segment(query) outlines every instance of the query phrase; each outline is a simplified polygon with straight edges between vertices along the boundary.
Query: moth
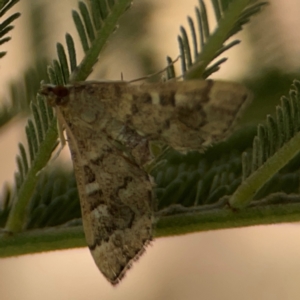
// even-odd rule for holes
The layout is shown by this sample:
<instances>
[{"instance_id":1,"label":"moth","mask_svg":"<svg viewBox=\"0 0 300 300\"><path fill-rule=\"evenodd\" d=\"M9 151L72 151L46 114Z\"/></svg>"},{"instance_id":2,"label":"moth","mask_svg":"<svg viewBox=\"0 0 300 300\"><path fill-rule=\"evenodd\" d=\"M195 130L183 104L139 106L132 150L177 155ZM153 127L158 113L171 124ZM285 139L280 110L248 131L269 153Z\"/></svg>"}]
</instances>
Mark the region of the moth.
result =
<instances>
[{"instance_id":1,"label":"moth","mask_svg":"<svg viewBox=\"0 0 300 300\"><path fill-rule=\"evenodd\" d=\"M42 84L40 94L46 96L48 103L55 107L58 120L65 129L74 167L80 199L84 231L87 243L96 264L105 277L113 284L117 284L134 261L140 257L146 246L152 239L152 227L155 209L154 183L150 175L142 167L152 159L148 144L152 141L160 141L181 152L200 150L214 142L224 139L234 124L238 116L251 97L249 91L244 87L235 83L207 80L192 80L190 81L174 81L136 85L123 81L101 82L80 82L64 86L57 86L49 84Z\"/></svg>"}]
</instances>

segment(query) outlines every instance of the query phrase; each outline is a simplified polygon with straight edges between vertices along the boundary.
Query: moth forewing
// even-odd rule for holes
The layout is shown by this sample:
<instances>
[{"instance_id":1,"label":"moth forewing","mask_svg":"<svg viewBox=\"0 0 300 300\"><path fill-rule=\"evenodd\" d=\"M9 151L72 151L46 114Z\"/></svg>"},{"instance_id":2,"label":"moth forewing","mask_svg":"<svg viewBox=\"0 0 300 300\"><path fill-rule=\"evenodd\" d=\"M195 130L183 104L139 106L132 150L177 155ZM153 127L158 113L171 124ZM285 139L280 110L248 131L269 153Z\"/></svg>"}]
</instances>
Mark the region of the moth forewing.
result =
<instances>
[{"instance_id":1,"label":"moth forewing","mask_svg":"<svg viewBox=\"0 0 300 300\"><path fill-rule=\"evenodd\" d=\"M134 85L124 82L82 82L64 86L42 85L40 93L46 96L50 104L56 106L59 113L59 120L66 130L79 192L84 230L87 242L98 268L112 284L116 284L124 275L133 260L140 256L147 244L152 238L152 220L155 204L153 193L153 181L142 166L152 158L148 145L153 140L159 140L181 151L200 150L208 143L223 139L233 124L242 107L250 98L250 93L243 86L232 83L194 80L189 81Z\"/></svg>"},{"instance_id":2,"label":"moth forewing","mask_svg":"<svg viewBox=\"0 0 300 300\"><path fill-rule=\"evenodd\" d=\"M205 146L225 138L232 128L238 116L245 106L251 99L251 94L244 86L234 83L218 81L210 81L193 80L177 82L173 81L164 83L144 84L138 86L128 85L126 93L123 94L124 101L115 109L112 115L152 140L160 140L179 151L201 150Z\"/></svg>"}]
</instances>

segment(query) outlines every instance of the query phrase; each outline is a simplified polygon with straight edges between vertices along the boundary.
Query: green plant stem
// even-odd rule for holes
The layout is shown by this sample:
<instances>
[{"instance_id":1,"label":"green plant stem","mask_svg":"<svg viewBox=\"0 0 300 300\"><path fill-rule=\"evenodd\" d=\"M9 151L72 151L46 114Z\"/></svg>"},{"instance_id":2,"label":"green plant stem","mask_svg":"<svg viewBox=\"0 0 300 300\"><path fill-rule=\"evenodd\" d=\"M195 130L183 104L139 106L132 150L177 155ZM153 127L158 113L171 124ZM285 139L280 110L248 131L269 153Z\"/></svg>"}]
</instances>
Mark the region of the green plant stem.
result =
<instances>
[{"instance_id":1,"label":"green plant stem","mask_svg":"<svg viewBox=\"0 0 300 300\"><path fill-rule=\"evenodd\" d=\"M44 141L40 144L38 152L22 185L18 192L17 198L18 200L14 202L9 215L6 225L5 229L10 232L18 232L22 231L23 225L27 217L28 205L37 183L38 179L37 173L44 168L52 154L54 146L57 140L58 136L57 127L57 122L55 117L52 121Z\"/></svg>"},{"instance_id":2,"label":"green plant stem","mask_svg":"<svg viewBox=\"0 0 300 300\"><path fill-rule=\"evenodd\" d=\"M258 190L274 175L283 167L294 157L299 153L300 145L300 131L288 142L284 145L270 158L259 168L252 174L242 183L231 197L229 201L231 207L236 208L240 208L244 207L249 204Z\"/></svg>"},{"instance_id":3,"label":"green plant stem","mask_svg":"<svg viewBox=\"0 0 300 300\"><path fill-rule=\"evenodd\" d=\"M221 229L236 228L245 226L262 225L287 222L295 222L300 220L300 203L284 203L284 200L281 204L252 207L236 212L229 209L224 209L171 216L161 218L154 227L154 237L176 236L196 232ZM59 227L22 232L14 235L4 234L0 237L0 257L8 257L32 253L36 253L61 249L67 249L86 246L83 230L81 226L75 227Z\"/></svg>"},{"instance_id":4,"label":"green plant stem","mask_svg":"<svg viewBox=\"0 0 300 300\"><path fill-rule=\"evenodd\" d=\"M53 228L46 229L40 230L34 230L11 235L12 234L5 234L5 233L0 236L0 257L7 257L21 255L23 254L36 253L47 251L63 249L69 249L77 247L84 247L86 244L85 240L82 226L76 226L78 227L67 228L69 227Z\"/></svg>"}]
</instances>

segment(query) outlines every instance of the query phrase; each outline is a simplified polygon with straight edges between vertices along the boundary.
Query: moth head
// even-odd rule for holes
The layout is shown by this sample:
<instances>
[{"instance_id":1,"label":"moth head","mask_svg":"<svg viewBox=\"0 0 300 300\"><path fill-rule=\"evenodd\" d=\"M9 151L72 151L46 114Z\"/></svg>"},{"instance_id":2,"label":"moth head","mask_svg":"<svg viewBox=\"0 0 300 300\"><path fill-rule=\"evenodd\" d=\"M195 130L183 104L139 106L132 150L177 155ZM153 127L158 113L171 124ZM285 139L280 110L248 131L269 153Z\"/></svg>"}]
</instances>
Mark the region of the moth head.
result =
<instances>
[{"instance_id":1,"label":"moth head","mask_svg":"<svg viewBox=\"0 0 300 300\"><path fill-rule=\"evenodd\" d=\"M69 99L68 97L70 92L68 88L64 86L59 85L47 84L42 84L40 89L39 94L43 95L47 97L47 101L50 106L61 106L67 104Z\"/></svg>"}]
</instances>

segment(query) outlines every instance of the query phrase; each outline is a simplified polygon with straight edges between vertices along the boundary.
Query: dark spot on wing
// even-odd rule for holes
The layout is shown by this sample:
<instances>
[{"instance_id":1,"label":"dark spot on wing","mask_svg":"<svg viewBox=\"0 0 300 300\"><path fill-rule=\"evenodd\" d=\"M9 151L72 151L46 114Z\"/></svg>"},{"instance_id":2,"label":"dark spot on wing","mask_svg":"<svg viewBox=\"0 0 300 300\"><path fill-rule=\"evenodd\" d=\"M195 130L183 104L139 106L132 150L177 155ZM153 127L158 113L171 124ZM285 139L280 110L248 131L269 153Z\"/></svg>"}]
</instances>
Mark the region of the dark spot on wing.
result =
<instances>
[{"instance_id":1,"label":"dark spot on wing","mask_svg":"<svg viewBox=\"0 0 300 300\"><path fill-rule=\"evenodd\" d=\"M100 156L94 159L91 159L90 162L95 165L99 166L101 163L103 159L103 156Z\"/></svg>"},{"instance_id":2,"label":"dark spot on wing","mask_svg":"<svg viewBox=\"0 0 300 300\"><path fill-rule=\"evenodd\" d=\"M145 103L152 103L152 98L150 94L148 93L141 93L137 95L133 95L133 101Z\"/></svg>"},{"instance_id":3,"label":"dark spot on wing","mask_svg":"<svg viewBox=\"0 0 300 300\"><path fill-rule=\"evenodd\" d=\"M92 170L89 166L85 165L84 167L85 181L86 185L87 183L91 183L94 182L96 178L95 179L95 175Z\"/></svg>"},{"instance_id":4,"label":"dark spot on wing","mask_svg":"<svg viewBox=\"0 0 300 300\"><path fill-rule=\"evenodd\" d=\"M133 178L130 176L128 176L124 178L123 183L122 185L117 188L117 190L124 189L126 189L128 184L128 183L133 181Z\"/></svg>"},{"instance_id":5,"label":"dark spot on wing","mask_svg":"<svg viewBox=\"0 0 300 300\"><path fill-rule=\"evenodd\" d=\"M171 91L171 92L164 93L160 93L160 103L163 107L164 106L168 105L175 106L175 95L176 93Z\"/></svg>"},{"instance_id":6,"label":"dark spot on wing","mask_svg":"<svg viewBox=\"0 0 300 300\"><path fill-rule=\"evenodd\" d=\"M93 244L92 245L88 245L88 246L90 250L91 251L95 250L96 247L101 245L103 241L104 242L108 242L109 241L109 237L105 237L107 238L96 238Z\"/></svg>"},{"instance_id":7,"label":"dark spot on wing","mask_svg":"<svg viewBox=\"0 0 300 300\"><path fill-rule=\"evenodd\" d=\"M95 87L91 84L92 85L85 85L85 87L84 87L86 92L91 95L93 95L97 92L96 91Z\"/></svg>"},{"instance_id":8,"label":"dark spot on wing","mask_svg":"<svg viewBox=\"0 0 300 300\"><path fill-rule=\"evenodd\" d=\"M131 109L132 114L136 114L138 112L138 108L137 108L136 104L132 104Z\"/></svg>"},{"instance_id":9,"label":"dark spot on wing","mask_svg":"<svg viewBox=\"0 0 300 300\"><path fill-rule=\"evenodd\" d=\"M163 128L165 129L169 129L170 127L170 120L168 119L169 120L165 120L163 124Z\"/></svg>"},{"instance_id":10,"label":"dark spot on wing","mask_svg":"<svg viewBox=\"0 0 300 300\"><path fill-rule=\"evenodd\" d=\"M202 94L203 102L208 102L210 98L210 96L209 98L210 93L212 86L213 88L214 82L213 80L206 80L207 84L206 88L203 90Z\"/></svg>"},{"instance_id":11,"label":"dark spot on wing","mask_svg":"<svg viewBox=\"0 0 300 300\"><path fill-rule=\"evenodd\" d=\"M101 205L106 204L106 202L103 196L103 193L101 189L100 189L92 192L91 194L87 195L88 203L91 211L98 208Z\"/></svg>"},{"instance_id":12,"label":"dark spot on wing","mask_svg":"<svg viewBox=\"0 0 300 300\"><path fill-rule=\"evenodd\" d=\"M115 83L114 86L114 96L119 99L121 98L123 93L121 87L119 83Z\"/></svg>"}]
</instances>

